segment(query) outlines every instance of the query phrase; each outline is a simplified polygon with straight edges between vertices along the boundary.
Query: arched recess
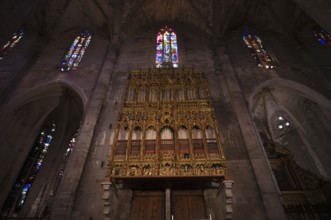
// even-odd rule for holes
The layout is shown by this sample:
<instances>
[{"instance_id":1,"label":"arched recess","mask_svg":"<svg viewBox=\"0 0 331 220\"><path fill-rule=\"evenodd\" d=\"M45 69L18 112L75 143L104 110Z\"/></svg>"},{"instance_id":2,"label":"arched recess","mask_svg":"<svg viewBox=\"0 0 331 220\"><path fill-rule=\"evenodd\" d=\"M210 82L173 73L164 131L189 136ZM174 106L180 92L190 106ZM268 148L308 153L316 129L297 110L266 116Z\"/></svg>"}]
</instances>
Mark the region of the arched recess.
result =
<instances>
[{"instance_id":1,"label":"arched recess","mask_svg":"<svg viewBox=\"0 0 331 220\"><path fill-rule=\"evenodd\" d=\"M161 128L160 135L161 142L160 145L160 153L174 153L175 147L174 141L175 135L174 130L172 127L168 126L165 126Z\"/></svg>"},{"instance_id":2,"label":"arched recess","mask_svg":"<svg viewBox=\"0 0 331 220\"><path fill-rule=\"evenodd\" d=\"M192 138L193 152L195 155L204 154L203 136L203 130L198 126L196 125L192 127Z\"/></svg>"},{"instance_id":3,"label":"arched recess","mask_svg":"<svg viewBox=\"0 0 331 220\"><path fill-rule=\"evenodd\" d=\"M190 152L189 145L189 132L186 126L183 125L179 127L178 132L178 143L179 153L185 155L183 156L188 157Z\"/></svg>"},{"instance_id":4,"label":"arched recess","mask_svg":"<svg viewBox=\"0 0 331 220\"><path fill-rule=\"evenodd\" d=\"M24 94L16 97L4 108L2 109L0 118L1 122L0 129L1 134L0 139L2 146L0 149L0 160L3 164L0 168L0 206L3 207L10 191L20 172L23 167L28 156L35 143L41 128L46 122L54 122L56 125L56 130L53 136L52 142L45 157L42 165L36 176L23 207L16 215L36 217L47 214L50 210L53 197L59 180L59 176L63 171L66 160L64 158L70 141L76 133L79 128L84 112L84 100L77 90L66 83L60 81L51 83L32 89Z\"/></svg>"},{"instance_id":5,"label":"arched recess","mask_svg":"<svg viewBox=\"0 0 331 220\"><path fill-rule=\"evenodd\" d=\"M310 212L319 215L324 215L326 211L322 209L331 199L323 190L330 186L331 174L331 150L330 146L331 136L331 102L323 96L303 85L286 80L278 79L268 81L256 88L250 97L249 107L258 132L260 136L276 180L283 196L286 212L290 218L297 218L296 213L292 210L298 210L308 216L305 210L313 210ZM288 194L290 190L293 194Z\"/></svg>"},{"instance_id":6,"label":"arched recess","mask_svg":"<svg viewBox=\"0 0 331 220\"><path fill-rule=\"evenodd\" d=\"M136 156L140 154L141 148L141 143L143 134L142 132L142 128L138 126L137 126L133 129L132 133L131 142L131 155L135 155Z\"/></svg>"},{"instance_id":7,"label":"arched recess","mask_svg":"<svg viewBox=\"0 0 331 220\"><path fill-rule=\"evenodd\" d=\"M157 134L156 130L153 126L149 126L146 131L145 134L145 154L155 154L156 152L156 148L155 150L156 144L156 138Z\"/></svg>"}]
</instances>

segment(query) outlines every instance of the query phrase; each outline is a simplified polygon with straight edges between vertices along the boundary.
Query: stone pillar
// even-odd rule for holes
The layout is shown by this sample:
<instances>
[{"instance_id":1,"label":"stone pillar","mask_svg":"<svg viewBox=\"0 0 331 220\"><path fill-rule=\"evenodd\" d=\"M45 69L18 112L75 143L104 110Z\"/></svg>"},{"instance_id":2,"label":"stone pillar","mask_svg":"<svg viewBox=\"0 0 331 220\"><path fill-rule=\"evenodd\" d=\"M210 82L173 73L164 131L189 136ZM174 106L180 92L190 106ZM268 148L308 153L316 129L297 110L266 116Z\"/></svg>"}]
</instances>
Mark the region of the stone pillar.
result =
<instances>
[{"instance_id":1,"label":"stone pillar","mask_svg":"<svg viewBox=\"0 0 331 220\"><path fill-rule=\"evenodd\" d=\"M104 100L106 96L111 74L116 56L116 49L109 45L107 53L104 57L103 64L94 90L90 97L80 129L77 139L75 150L72 153L66 167L64 175L59 187L52 209L51 218L56 219L66 220L70 218L79 184L81 180L83 171L92 142L95 128Z\"/></svg>"},{"instance_id":2,"label":"stone pillar","mask_svg":"<svg viewBox=\"0 0 331 220\"><path fill-rule=\"evenodd\" d=\"M104 182L101 183L101 184L103 188L103 200L105 201L104 204L104 208L103 213L105 217L104 220L110 220L111 209L110 204L110 188L112 187L112 183L108 181Z\"/></svg>"},{"instance_id":3,"label":"stone pillar","mask_svg":"<svg viewBox=\"0 0 331 220\"><path fill-rule=\"evenodd\" d=\"M218 53L218 57L221 64L226 75L225 78L226 82L231 98L232 108L236 115L245 145L249 159L259 190L267 217L271 220L275 220L286 219L286 215L281 200L281 195L274 180L271 168L265 154L264 149L256 131L254 124L247 107L233 69L230 59L227 54L225 46L219 46Z\"/></svg>"},{"instance_id":4,"label":"stone pillar","mask_svg":"<svg viewBox=\"0 0 331 220\"><path fill-rule=\"evenodd\" d=\"M222 219L232 219L232 214L233 212L232 207L233 199L232 201L233 196L232 192L232 188L234 181L230 180L224 180L218 191L218 195L220 196L221 200L221 204L223 204L223 206L221 209ZM210 217L211 219L211 216Z\"/></svg>"}]
</instances>

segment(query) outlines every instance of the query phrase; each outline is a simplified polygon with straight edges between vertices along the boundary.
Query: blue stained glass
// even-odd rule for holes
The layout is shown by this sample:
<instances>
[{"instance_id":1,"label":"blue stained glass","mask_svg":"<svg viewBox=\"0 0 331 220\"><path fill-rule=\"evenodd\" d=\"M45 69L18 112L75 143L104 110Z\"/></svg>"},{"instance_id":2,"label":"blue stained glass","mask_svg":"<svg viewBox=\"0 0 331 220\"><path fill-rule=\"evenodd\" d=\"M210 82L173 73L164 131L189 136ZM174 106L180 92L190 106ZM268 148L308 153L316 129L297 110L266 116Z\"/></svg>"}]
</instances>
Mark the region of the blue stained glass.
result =
<instances>
[{"instance_id":1,"label":"blue stained glass","mask_svg":"<svg viewBox=\"0 0 331 220\"><path fill-rule=\"evenodd\" d=\"M172 31L171 36L171 41L174 42L176 41L176 36Z\"/></svg>"},{"instance_id":2,"label":"blue stained glass","mask_svg":"<svg viewBox=\"0 0 331 220\"><path fill-rule=\"evenodd\" d=\"M10 192L8 197L4 204L2 211L7 212L14 210L14 214L19 213L25 202L29 191L32 186L36 176L42 165L49 146L50 146L52 139L52 135L55 131L55 124L46 123L36 139L35 144L32 148L28 157ZM15 198L14 200L11 198Z\"/></svg>"},{"instance_id":3,"label":"blue stained glass","mask_svg":"<svg viewBox=\"0 0 331 220\"><path fill-rule=\"evenodd\" d=\"M164 52L167 56L170 52L170 45L168 44L166 44L164 48Z\"/></svg>"},{"instance_id":4,"label":"blue stained glass","mask_svg":"<svg viewBox=\"0 0 331 220\"><path fill-rule=\"evenodd\" d=\"M162 50L162 44L158 44L156 49L158 50Z\"/></svg>"},{"instance_id":5,"label":"blue stained glass","mask_svg":"<svg viewBox=\"0 0 331 220\"><path fill-rule=\"evenodd\" d=\"M46 137L45 143L51 144L50 143L52 139L52 136L51 135L47 135L47 139Z\"/></svg>"},{"instance_id":6,"label":"blue stained glass","mask_svg":"<svg viewBox=\"0 0 331 220\"><path fill-rule=\"evenodd\" d=\"M165 27L160 30L157 35L156 46L156 59L155 61L157 69L158 68L173 66L171 67L176 68L178 67L178 53L177 38L175 32L170 28Z\"/></svg>"},{"instance_id":7,"label":"blue stained glass","mask_svg":"<svg viewBox=\"0 0 331 220\"><path fill-rule=\"evenodd\" d=\"M28 191L31 186L31 184L26 184L23 189L22 192L25 193Z\"/></svg>"},{"instance_id":8,"label":"blue stained glass","mask_svg":"<svg viewBox=\"0 0 331 220\"><path fill-rule=\"evenodd\" d=\"M328 48L331 48L331 35L329 33L322 29L318 30L320 31L316 31L315 30L314 35L321 44Z\"/></svg>"},{"instance_id":9,"label":"blue stained glass","mask_svg":"<svg viewBox=\"0 0 331 220\"><path fill-rule=\"evenodd\" d=\"M78 66L82 58L85 53L87 48L91 41L92 35L87 30L76 37L71 46L60 65L60 70L63 71L67 71L71 69L76 69Z\"/></svg>"}]
</instances>

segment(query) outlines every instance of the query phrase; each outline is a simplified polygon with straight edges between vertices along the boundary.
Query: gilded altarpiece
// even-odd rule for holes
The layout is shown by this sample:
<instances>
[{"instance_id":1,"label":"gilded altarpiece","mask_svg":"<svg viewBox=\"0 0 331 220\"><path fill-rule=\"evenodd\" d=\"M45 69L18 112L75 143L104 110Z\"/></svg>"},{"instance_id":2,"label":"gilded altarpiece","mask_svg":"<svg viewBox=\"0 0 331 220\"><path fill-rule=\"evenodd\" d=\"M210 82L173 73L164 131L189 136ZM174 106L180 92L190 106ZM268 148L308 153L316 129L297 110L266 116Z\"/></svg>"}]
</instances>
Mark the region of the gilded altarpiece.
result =
<instances>
[{"instance_id":1,"label":"gilded altarpiece","mask_svg":"<svg viewBox=\"0 0 331 220\"><path fill-rule=\"evenodd\" d=\"M210 176L221 177L225 176L227 172L219 131L211 103L206 79L204 74L201 70L190 68L180 69L151 69L130 71L123 102L116 127L110 159L108 176L111 180L119 178L188 177Z\"/></svg>"}]
</instances>

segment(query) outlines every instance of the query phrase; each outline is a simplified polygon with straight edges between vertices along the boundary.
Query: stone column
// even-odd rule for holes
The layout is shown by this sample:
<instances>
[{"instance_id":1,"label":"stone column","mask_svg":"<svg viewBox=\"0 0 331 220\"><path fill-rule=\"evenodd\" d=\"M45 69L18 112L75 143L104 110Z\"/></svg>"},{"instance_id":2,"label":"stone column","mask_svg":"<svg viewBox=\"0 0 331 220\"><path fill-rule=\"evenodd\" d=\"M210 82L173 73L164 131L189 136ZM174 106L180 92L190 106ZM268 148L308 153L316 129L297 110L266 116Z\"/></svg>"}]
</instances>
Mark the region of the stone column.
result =
<instances>
[{"instance_id":1,"label":"stone column","mask_svg":"<svg viewBox=\"0 0 331 220\"><path fill-rule=\"evenodd\" d=\"M73 208L75 198L80 181L82 177L83 170L85 165L92 141L96 124L106 95L115 59L116 59L116 48L109 44L107 53L104 57L103 64L101 68L95 88L90 97L89 103L87 104L85 113L77 139L75 150L73 151L67 164L65 172L57 193L54 204L52 208L51 218L65 220L69 219Z\"/></svg>"},{"instance_id":2,"label":"stone column","mask_svg":"<svg viewBox=\"0 0 331 220\"><path fill-rule=\"evenodd\" d=\"M101 184L103 188L103 200L105 201L104 204L104 208L103 213L105 218L103 219L106 220L110 220L111 209L110 198L110 192L112 185L112 183L108 181L104 181L106 182L102 182Z\"/></svg>"},{"instance_id":3,"label":"stone column","mask_svg":"<svg viewBox=\"0 0 331 220\"><path fill-rule=\"evenodd\" d=\"M218 51L218 57L221 64L226 75L225 77L226 83L230 93L233 111L235 112L244 141L247 152L257 183L267 217L271 220L275 220L286 219L286 215L281 200L281 196L273 177L271 168L265 154L263 147L261 143L247 107L233 69L231 63L230 59L227 54L225 46L219 46Z\"/></svg>"},{"instance_id":4,"label":"stone column","mask_svg":"<svg viewBox=\"0 0 331 220\"><path fill-rule=\"evenodd\" d=\"M220 196L221 200L221 204L223 204L222 211L221 209L222 219L232 219L232 212L233 212L232 208L232 204L233 200L232 201L233 196L232 191L232 186L234 182L235 181L229 180L224 180L222 184L219 189L217 194ZM211 219L211 214L210 217Z\"/></svg>"}]
</instances>

